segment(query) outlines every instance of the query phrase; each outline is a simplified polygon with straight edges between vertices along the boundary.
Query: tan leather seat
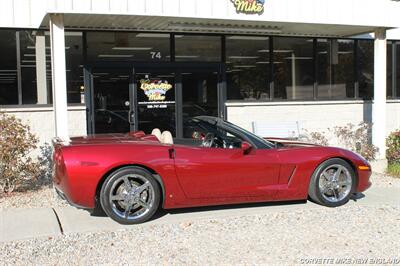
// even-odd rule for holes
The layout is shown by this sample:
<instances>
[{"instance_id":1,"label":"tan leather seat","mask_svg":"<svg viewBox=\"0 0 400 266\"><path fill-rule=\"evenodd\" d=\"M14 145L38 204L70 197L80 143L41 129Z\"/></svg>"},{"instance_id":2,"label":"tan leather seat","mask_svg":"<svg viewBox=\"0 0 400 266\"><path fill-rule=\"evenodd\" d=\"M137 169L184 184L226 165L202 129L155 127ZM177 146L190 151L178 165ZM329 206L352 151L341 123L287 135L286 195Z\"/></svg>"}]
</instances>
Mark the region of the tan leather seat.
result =
<instances>
[{"instance_id":1,"label":"tan leather seat","mask_svg":"<svg viewBox=\"0 0 400 266\"><path fill-rule=\"evenodd\" d=\"M161 143L166 144L171 144L172 146L173 142L173 138L172 135L170 131L164 131L163 133L162 131L161 138Z\"/></svg>"},{"instance_id":2,"label":"tan leather seat","mask_svg":"<svg viewBox=\"0 0 400 266\"><path fill-rule=\"evenodd\" d=\"M151 135L152 135L156 136L159 141L161 141L162 134L161 133L160 129L156 128L154 128L151 133Z\"/></svg>"}]
</instances>

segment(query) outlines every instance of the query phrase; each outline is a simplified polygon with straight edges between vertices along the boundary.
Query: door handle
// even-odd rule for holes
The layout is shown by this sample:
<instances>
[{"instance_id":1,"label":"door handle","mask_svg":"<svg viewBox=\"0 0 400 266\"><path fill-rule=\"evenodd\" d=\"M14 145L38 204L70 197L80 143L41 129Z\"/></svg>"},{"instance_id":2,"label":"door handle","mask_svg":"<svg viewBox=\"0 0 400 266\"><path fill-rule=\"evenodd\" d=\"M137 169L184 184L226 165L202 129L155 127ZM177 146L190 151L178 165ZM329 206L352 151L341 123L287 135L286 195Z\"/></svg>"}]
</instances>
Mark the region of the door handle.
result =
<instances>
[{"instance_id":1,"label":"door handle","mask_svg":"<svg viewBox=\"0 0 400 266\"><path fill-rule=\"evenodd\" d=\"M171 159L175 159L176 155L176 153L175 149L171 148L167 151L169 152L169 158Z\"/></svg>"},{"instance_id":2,"label":"door handle","mask_svg":"<svg viewBox=\"0 0 400 266\"><path fill-rule=\"evenodd\" d=\"M129 124L132 124L130 125L134 124L134 119L135 121L134 116L134 111L129 111L128 116L128 120Z\"/></svg>"}]
</instances>

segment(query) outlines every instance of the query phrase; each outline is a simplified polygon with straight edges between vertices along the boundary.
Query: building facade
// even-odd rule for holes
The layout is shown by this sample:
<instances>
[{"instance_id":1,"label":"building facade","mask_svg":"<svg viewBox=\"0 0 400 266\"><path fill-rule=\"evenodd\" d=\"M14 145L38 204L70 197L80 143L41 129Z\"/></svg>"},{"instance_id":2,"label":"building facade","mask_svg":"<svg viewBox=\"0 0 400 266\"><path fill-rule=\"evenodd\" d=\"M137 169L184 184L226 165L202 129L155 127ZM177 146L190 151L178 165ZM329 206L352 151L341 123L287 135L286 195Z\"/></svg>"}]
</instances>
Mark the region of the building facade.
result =
<instances>
[{"instance_id":1,"label":"building facade","mask_svg":"<svg viewBox=\"0 0 400 266\"><path fill-rule=\"evenodd\" d=\"M385 138L391 131L400 128L400 43L399 22L400 2L387 0L132 0L1 0L0 6L0 110L14 114L30 124L34 132L45 142L56 136L66 139L71 136L98 133L125 132L138 129L149 132L156 127L170 131L177 137L185 137L185 122L188 117L203 115L219 116L250 130L255 123L297 122L301 128L310 131L323 131L350 123L357 124L363 121L373 123L372 141L381 150L380 158L384 159Z\"/></svg>"}]
</instances>

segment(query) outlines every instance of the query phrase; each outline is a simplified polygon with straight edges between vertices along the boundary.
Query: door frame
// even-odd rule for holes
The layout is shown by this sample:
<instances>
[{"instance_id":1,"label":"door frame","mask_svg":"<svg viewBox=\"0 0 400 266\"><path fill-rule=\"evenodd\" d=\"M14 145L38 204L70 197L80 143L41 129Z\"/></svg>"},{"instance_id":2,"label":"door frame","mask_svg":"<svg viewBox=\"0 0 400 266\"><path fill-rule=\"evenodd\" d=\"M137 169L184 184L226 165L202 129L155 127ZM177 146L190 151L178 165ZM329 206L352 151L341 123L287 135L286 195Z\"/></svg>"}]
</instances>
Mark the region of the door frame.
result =
<instances>
[{"instance_id":1,"label":"door frame","mask_svg":"<svg viewBox=\"0 0 400 266\"><path fill-rule=\"evenodd\" d=\"M176 137L183 138L183 124L182 107L183 103L182 88L182 73L187 72L217 72L218 78L217 90L218 114L219 117L225 119L227 114L225 104L227 95L226 72L226 67L224 63L214 62L160 62L156 63L152 62L97 62L84 65L83 70L84 77L85 97L87 120L87 134L95 134L94 93L93 70L98 69L110 68L119 69L130 69L129 87L128 85L130 106L129 116L130 130L133 131L138 130L138 117L137 94L138 88L135 73L146 72L154 72L167 70L175 74L175 105Z\"/></svg>"},{"instance_id":2,"label":"door frame","mask_svg":"<svg viewBox=\"0 0 400 266\"><path fill-rule=\"evenodd\" d=\"M129 70L129 84L127 89L129 90L129 102L134 103L136 99L133 87L132 88L134 74L132 65L128 64L101 62L103 63L90 64L84 65L83 70L84 77L85 99L86 110L87 122L87 134L95 134L96 130L95 119L95 114L94 105L95 107L94 98L94 91L93 70L111 69L125 69ZM130 126L130 131L135 130L133 123L134 123L134 113L135 104L130 104L129 109L128 118Z\"/></svg>"}]
</instances>

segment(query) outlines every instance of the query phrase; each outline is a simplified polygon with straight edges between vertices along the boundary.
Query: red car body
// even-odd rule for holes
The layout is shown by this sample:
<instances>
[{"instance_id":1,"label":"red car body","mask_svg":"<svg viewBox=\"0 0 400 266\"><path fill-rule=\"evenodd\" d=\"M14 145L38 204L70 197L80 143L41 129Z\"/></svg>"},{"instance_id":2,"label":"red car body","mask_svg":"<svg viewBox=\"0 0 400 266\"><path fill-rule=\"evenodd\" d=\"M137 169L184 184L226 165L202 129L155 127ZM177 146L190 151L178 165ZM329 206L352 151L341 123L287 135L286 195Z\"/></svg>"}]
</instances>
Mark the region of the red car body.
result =
<instances>
[{"instance_id":1,"label":"red car body","mask_svg":"<svg viewBox=\"0 0 400 266\"><path fill-rule=\"evenodd\" d=\"M96 207L96 199L106 176L117 169L129 165L140 166L150 171L160 184L162 191L162 207L166 209L187 207L254 202L301 200L307 199L310 179L316 168L323 162L331 158L340 158L348 162L354 170L357 177L356 192L362 192L372 185L369 180L371 173L370 165L360 156L350 151L339 148L317 146L290 142L282 143L279 148L269 149L252 149L248 154L244 154L242 149L232 149L197 147L175 144L171 145L161 144L154 135L146 135L142 132L134 132L127 134L120 134L102 135L74 138L67 144L56 142L54 146L54 174L53 179L56 189L61 192L66 199L75 206L91 209Z\"/></svg>"}]
</instances>

